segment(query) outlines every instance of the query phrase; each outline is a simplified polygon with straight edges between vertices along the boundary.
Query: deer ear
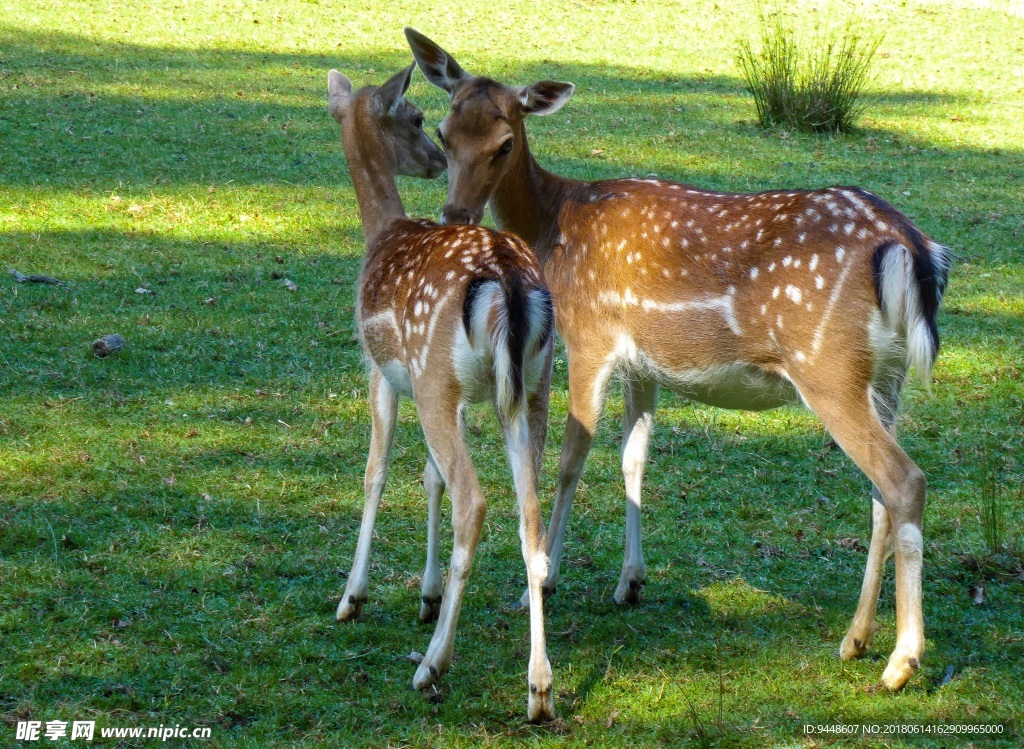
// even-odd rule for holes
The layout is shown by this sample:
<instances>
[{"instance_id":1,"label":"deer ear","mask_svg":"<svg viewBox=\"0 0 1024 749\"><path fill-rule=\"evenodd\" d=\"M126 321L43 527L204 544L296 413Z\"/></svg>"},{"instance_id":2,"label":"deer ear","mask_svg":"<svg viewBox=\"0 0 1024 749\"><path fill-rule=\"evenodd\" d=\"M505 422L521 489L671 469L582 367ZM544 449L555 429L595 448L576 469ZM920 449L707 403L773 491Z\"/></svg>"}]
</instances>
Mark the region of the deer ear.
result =
<instances>
[{"instance_id":1,"label":"deer ear","mask_svg":"<svg viewBox=\"0 0 1024 749\"><path fill-rule=\"evenodd\" d=\"M431 40L410 27L405 27L405 34L417 64L428 80L434 85L451 94L460 81L471 77L458 64L451 55L446 52Z\"/></svg>"},{"instance_id":2,"label":"deer ear","mask_svg":"<svg viewBox=\"0 0 1024 749\"><path fill-rule=\"evenodd\" d=\"M376 93L377 98L384 111L392 115L396 113L397 109L410 85L413 72L415 68L415 62L411 64L396 74L381 86Z\"/></svg>"},{"instance_id":3,"label":"deer ear","mask_svg":"<svg viewBox=\"0 0 1024 749\"><path fill-rule=\"evenodd\" d=\"M329 99L328 106L331 116L340 123L343 115L345 106L351 97L352 85L351 81L339 71L333 69L328 72L328 93Z\"/></svg>"},{"instance_id":4,"label":"deer ear","mask_svg":"<svg viewBox=\"0 0 1024 749\"><path fill-rule=\"evenodd\" d=\"M574 92L574 84L550 81L542 81L520 89L519 99L523 115L534 114L543 116L557 112L568 100Z\"/></svg>"}]
</instances>

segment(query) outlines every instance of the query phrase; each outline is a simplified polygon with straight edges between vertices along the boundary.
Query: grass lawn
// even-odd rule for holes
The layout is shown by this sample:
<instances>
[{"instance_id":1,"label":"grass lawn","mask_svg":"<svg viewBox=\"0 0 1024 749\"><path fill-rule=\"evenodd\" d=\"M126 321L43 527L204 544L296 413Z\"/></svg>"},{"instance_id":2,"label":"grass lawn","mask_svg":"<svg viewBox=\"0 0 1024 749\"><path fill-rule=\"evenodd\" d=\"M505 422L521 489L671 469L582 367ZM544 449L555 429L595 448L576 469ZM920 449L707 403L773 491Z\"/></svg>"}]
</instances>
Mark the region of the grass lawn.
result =
<instances>
[{"instance_id":1,"label":"grass lawn","mask_svg":"<svg viewBox=\"0 0 1024 749\"><path fill-rule=\"evenodd\" d=\"M209 726L213 738L168 743L217 747L462 746L1020 746L1024 700L1023 508L1024 236L1024 14L1018 1L801 2L797 26L843 25L850 15L885 31L865 116L852 136L824 137L758 129L735 60L737 35L756 35L756 3L482 2L282 2L11 0L0 5L0 719L0 746L13 746L17 721L93 720L101 726ZM644 511L648 587L642 605L621 610L609 602L621 565L624 521L618 433L623 400L613 392L574 507L558 594L547 603L549 641L560 719L548 727L525 725L528 618L505 608L525 584L511 481L492 414L472 411L468 429L490 510L460 621L456 661L437 695L414 693L409 652L425 650L432 630L416 623L425 546L424 447L413 407L404 403L374 548L369 605L360 624L337 625L333 616L356 545L369 426L364 367L353 329L353 292L362 250L362 231L335 124L326 113L326 70L336 66L359 84L381 81L411 60L401 28L408 23L451 50L466 69L518 85L544 78L572 80L578 91L561 113L529 123L533 151L549 170L581 178L655 175L731 191L858 184L893 202L957 255L939 325L944 339L931 394L909 384L900 425L902 445L928 475L924 599L928 644L924 667L899 695L876 688L896 634L891 563L879 608L879 633L867 659L843 665L836 651L856 606L870 525L869 484L809 413L795 409L758 414L717 411L665 394L652 443ZM879 740L804 734L803 724L856 723L890 725L1003 723L1001 737L891 736ZM542 494L549 508L566 411L565 356L557 361ZM983 488L994 480L1002 503L1007 551L991 555L983 539ZM436 217L444 201L445 182L401 181L409 213ZM445 113L446 97L417 74L409 97L424 107L430 131ZM90 341L111 332L126 337L126 350L102 361L91 356ZM62 286L15 284L6 269L59 277ZM155 740L108 739L107 746L152 746Z\"/></svg>"}]
</instances>

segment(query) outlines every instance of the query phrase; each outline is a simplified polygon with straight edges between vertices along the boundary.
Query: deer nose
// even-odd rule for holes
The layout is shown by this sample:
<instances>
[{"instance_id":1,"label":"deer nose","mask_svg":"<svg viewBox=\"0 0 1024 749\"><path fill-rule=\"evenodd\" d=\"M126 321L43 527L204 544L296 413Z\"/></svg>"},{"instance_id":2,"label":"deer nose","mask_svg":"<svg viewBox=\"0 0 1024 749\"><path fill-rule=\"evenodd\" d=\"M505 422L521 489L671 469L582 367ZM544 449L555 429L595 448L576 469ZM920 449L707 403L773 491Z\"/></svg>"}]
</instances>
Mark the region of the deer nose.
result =
<instances>
[{"instance_id":1,"label":"deer nose","mask_svg":"<svg viewBox=\"0 0 1024 749\"><path fill-rule=\"evenodd\" d=\"M447 204L442 211L441 223L445 225L463 225L474 224L480 221L478 217L474 221L474 217L469 210L461 208L457 208Z\"/></svg>"},{"instance_id":2,"label":"deer nose","mask_svg":"<svg viewBox=\"0 0 1024 749\"><path fill-rule=\"evenodd\" d=\"M428 178L438 178L447 168L447 157L442 153L432 155L428 168Z\"/></svg>"}]
</instances>

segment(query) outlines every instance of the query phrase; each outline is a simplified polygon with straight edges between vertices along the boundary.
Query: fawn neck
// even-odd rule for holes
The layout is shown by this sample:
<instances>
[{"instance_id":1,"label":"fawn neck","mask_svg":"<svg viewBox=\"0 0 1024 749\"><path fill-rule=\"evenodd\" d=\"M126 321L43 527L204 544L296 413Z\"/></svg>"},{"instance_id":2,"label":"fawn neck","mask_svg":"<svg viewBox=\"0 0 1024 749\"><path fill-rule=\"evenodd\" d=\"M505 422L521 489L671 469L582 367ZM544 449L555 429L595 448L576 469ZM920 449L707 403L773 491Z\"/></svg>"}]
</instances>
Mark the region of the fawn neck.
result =
<instances>
[{"instance_id":1,"label":"fawn neck","mask_svg":"<svg viewBox=\"0 0 1024 749\"><path fill-rule=\"evenodd\" d=\"M503 229L511 231L523 238L543 262L547 260L558 237L557 223L561 209L574 187L582 183L552 174L541 168L533 157L527 140L524 121L520 121L516 126L515 136L517 147L507 171L497 184L490 200L492 212L497 222Z\"/></svg>"},{"instance_id":2,"label":"fawn neck","mask_svg":"<svg viewBox=\"0 0 1024 749\"><path fill-rule=\"evenodd\" d=\"M366 247L372 246L381 233L396 219L406 217L404 207L395 182L395 166L381 130L369 117L367 122L356 115L346 120L342 129L342 139L354 188L359 206Z\"/></svg>"}]
</instances>

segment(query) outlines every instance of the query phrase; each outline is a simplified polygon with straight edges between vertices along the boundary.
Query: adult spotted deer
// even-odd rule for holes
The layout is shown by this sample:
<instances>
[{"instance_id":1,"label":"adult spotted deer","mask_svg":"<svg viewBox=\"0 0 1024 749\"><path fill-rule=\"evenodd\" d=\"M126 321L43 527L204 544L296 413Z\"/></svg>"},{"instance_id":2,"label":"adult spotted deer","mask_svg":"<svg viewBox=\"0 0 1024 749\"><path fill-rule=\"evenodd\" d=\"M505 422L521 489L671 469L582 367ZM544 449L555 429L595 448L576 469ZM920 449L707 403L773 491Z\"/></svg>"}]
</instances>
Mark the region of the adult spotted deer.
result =
<instances>
[{"instance_id":1,"label":"adult spotted deer","mask_svg":"<svg viewBox=\"0 0 1024 749\"><path fill-rule=\"evenodd\" d=\"M536 485L546 429L553 340L552 301L537 260L520 238L475 226L441 226L426 220L408 220L395 185L395 174L435 178L444 170L444 155L422 131L423 114L403 98L416 65L410 65L381 87L368 86L353 93L350 80L334 69L328 75L330 113L338 122L361 215L367 249L359 279L357 308L358 330L370 364L371 442L365 477L365 503L354 563L336 617L343 621L358 618L367 596L368 561L376 514L385 483L399 395L413 397L430 453L424 479L429 503L428 564L423 580L421 619L439 618L431 643L413 678L417 689L432 685L449 669L460 606L487 508L464 439L463 409L469 404L491 400L502 425L519 505L522 549L526 563L531 613L528 715L533 720L553 718L551 671L546 654L541 587L548 566ZM454 543L448 582L442 598L438 556L438 524L442 494L446 485L451 493Z\"/></svg>"},{"instance_id":2,"label":"adult spotted deer","mask_svg":"<svg viewBox=\"0 0 1024 749\"><path fill-rule=\"evenodd\" d=\"M948 275L949 254L892 206L862 189L780 190L748 195L716 192L658 179L623 179L582 183L542 170L530 153L525 130L526 116L555 113L573 93L573 84L545 81L518 88L466 73L449 54L415 30L405 29L415 57L426 78L450 94L450 111L437 130L449 157L449 193L443 216L446 223L476 223L488 199L497 224L522 236L539 256L554 297L557 328L566 346L569 369L569 414L548 538L549 567L544 592L554 593L570 506L603 408L606 388L613 373L622 372L625 404L622 458L626 497L625 557L614 601L635 602L645 581L640 528L641 484L660 385L694 400L724 408L760 410L800 401L817 414L840 446L873 482L873 533L859 607L839 651L844 660L863 655L872 637L882 567L895 550L898 639L882 678L889 688L900 689L918 667L924 650L921 592L925 477L895 441L895 418L901 387L910 366L927 382L940 344L935 320Z\"/></svg>"}]
</instances>

